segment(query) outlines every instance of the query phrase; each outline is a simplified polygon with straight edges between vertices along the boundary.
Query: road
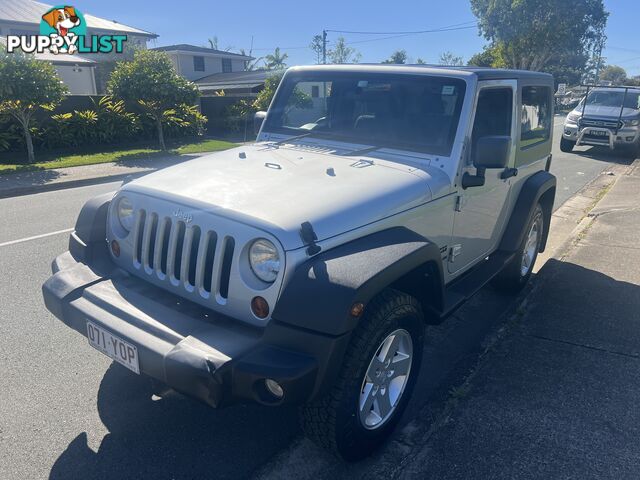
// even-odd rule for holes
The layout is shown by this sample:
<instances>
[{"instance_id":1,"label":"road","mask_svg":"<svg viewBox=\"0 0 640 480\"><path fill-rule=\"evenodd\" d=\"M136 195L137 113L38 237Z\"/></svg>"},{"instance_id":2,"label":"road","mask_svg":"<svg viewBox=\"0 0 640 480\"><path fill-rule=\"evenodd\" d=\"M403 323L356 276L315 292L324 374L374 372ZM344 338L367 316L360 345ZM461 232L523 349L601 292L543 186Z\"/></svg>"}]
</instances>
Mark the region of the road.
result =
<instances>
[{"instance_id":1,"label":"road","mask_svg":"<svg viewBox=\"0 0 640 480\"><path fill-rule=\"evenodd\" d=\"M299 458L298 464L308 462L307 469L317 467L316 478L326 478L358 473L358 469L386 460L380 457L350 468L326 458L325 454L300 437L294 408L273 409L247 405L216 411L176 394L160 399L153 397L148 383L93 350L84 339L59 322L44 308L39 287L50 274L50 260L66 249L68 234L83 203L93 196L117 189L118 182L0 200L0 348L0 479L185 478L246 478L256 471L276 475L286 459ZM406 413L404 422L426 412L439 412L452 386L460 383L482 349L482 339L500 324L513 301L486 288L451 320L431 329L419 385ZM627 161L583 147L578 154L565 155L555 148L552 171L558 176L559 186L556 208L614 162ZM556 126L556 145L561 126ZM275 456L279 462L269 463Z\"/></svg>"}]
</instances>

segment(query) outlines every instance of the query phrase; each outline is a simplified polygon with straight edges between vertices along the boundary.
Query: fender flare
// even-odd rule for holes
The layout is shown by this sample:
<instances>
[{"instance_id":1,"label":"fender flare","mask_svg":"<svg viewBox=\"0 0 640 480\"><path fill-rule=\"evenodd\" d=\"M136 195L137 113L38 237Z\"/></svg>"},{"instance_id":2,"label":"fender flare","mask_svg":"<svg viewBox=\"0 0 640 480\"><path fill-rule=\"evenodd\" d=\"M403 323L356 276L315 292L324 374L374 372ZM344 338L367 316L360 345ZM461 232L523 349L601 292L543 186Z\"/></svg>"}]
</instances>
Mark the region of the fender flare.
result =
<instances>
[{"instance_id":1,"label":"fender flare","mask_svg":"<svg viewBox=\"0 0 640 480\"><path fill-rule=\"evenodd\" d=\"M547 171L539 171L526 179L521 189L501 241L499 249L508 252L515 252L521 244L526 234L525 229L534 214L535 206L540 202L543 212L543 238L541 239L540 252L545 250L549 229L556 189L556 177Z\"/></svg>"},{"instance_id":2,"label":"fender flare","mask_svg":"<svg viewBox=\"0 0 640 480\"><path fill-rule=\"evenodd\" d=\"M298 267L289 279L275 307L272 318L277 321L326 334L337 336L352 331L360 319L350 315L351 306L358 301L367 304L379 292L408 276L415 279L412 283L417 290L434 288L433 302L436 308L441 308L443 301L443 275L441 253L438 245L405 227L394 227L352 241L312 257Z\"/></svg>"},{"instance_id":3,"label":"fender flare","mask_svg":"<svg viewBox=\"0 0 640 480\"><path fill-rule=\"evenodd\" d=\"M110 203L113 197L113 193L107 193L93 198L87 201L82 208L77 220L69 241L69 251L76 260L87 264L95 260L100 256L107 254L106 233L108 212Z\"/></svg>"}]
</instances>

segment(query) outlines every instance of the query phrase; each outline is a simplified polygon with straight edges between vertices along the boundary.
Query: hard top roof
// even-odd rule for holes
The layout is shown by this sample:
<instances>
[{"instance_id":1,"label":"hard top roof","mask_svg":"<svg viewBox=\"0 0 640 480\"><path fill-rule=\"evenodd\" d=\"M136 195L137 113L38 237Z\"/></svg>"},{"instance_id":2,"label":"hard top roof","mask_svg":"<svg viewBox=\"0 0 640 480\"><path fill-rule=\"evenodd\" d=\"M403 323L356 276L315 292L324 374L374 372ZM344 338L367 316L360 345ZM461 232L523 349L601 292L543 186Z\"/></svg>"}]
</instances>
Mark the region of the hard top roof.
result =
<instances>
[{"instance_id":1,"label":"hard top roof","mask_svg":"<svg viewBox=\"0 0 640 480\"><path fill-rule=\"evenodd\" d=\"M337 65L333 64L331 65L319 65L295 67L289 70L306 72L315 70L322 71L345 71L378 73L387 70L399 73L415 73L443 75L454 75L465 76L474 75L480 80L490 80L523 79L539 81L543 83L552 83L553 79L552 75L546 73L523 70L489 68L469 66L455 66L425 65L421 64L415 65L377 64L343 64Z\"/></svg>"}]
</instances>

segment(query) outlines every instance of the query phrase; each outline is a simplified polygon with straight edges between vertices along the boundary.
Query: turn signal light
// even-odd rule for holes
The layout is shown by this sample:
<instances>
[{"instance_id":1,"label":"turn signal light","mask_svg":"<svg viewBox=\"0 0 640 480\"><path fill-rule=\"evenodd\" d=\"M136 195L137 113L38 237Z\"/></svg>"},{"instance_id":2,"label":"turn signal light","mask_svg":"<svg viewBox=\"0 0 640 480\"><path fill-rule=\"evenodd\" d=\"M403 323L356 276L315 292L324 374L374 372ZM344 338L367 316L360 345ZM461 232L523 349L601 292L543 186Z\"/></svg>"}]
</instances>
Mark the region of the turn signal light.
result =
<instances>
[{"instance_id":1,"label":"turn signal light","mask_svg":"<svg viewBox=\"0 0 640 480\"><path fill-rule=\"evenodd\" d=\"M251 307L253 314L257 317L262 319L267 317L269 314L269 306L266 300L263 297L257 296L252 299L251 303Z\"/></svg>"},{"instance_id":2,"label":"turn signal light","mask_svg":"<svg viewBox=\"0 0 640 480\"><path fill-rule=\"evenodd\" d=\"M121 252L120 251L120 247L118 241L114 239L111 243L111 250L113 254L115 257L119 257Z\"/></svg>"},{"instance_id":3,"label":"turn signal light","mask_svg":"<svg viewBox=\"0 0 640 480\"><path fill-rule=\"evenodd\" d=\"M364 311L364 304L361 302L357 302L352 305L350 312L351 316L357 318L361 316Z\"/></svg>"}]
</instances>

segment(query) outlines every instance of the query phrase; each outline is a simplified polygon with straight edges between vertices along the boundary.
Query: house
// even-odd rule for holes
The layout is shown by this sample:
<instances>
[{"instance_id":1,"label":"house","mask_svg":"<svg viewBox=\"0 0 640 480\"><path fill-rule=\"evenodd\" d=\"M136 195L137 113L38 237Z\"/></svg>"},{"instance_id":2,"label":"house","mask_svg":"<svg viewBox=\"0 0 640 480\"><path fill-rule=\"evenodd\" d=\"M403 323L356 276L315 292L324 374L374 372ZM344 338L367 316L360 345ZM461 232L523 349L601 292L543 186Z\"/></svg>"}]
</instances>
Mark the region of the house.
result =
<instances>
[{"instance_id":1,"label":"house","mask_svg":"<svg viewBox=\"0 0 640 480\"><path fill-rule=\"evenodd\" d=\"M226 73L241 72L245 71L247 62L254 59L250 56L203 47L186 44L171 45L153 48L153 50L166 52L169 56L177 72L189 80L196 80L217 73Z\"/></svg>"},{"instance_id":2,"label":"house","mask_svg":"<svg viewBox=\"0 0 640 480\"><path fill-rule=\"evenodd\" d=\"M57 55L47 53L35 55L39 60L52 62L63 82L67 85L71 94L78 95L94 95L104 90L104 83L96 72L103 65L109 70L121 54L109 54L99 53L91 54ZM30 0L0 0L0 38L9 35L38 35L40 31L40 23L43 15L54 6ZM146 48L149 41L158 38L156 34L123 24L113 20L108 20L82 12L87 25L87 35L127 35L125 50L133 48Z\"/></svg>"}]
</instances>

